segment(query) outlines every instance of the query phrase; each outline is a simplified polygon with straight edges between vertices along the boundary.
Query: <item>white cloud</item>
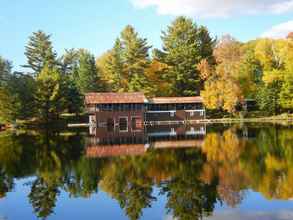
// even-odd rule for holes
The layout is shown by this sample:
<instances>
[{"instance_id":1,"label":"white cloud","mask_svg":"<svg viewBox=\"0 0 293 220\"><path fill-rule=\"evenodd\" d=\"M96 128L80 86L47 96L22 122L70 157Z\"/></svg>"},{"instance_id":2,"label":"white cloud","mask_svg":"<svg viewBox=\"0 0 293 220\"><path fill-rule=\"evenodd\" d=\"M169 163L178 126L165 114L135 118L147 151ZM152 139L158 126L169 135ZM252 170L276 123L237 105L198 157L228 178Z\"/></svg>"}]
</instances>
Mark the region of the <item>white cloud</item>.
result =
<instances>
[{"instance_id":1,"label":"white cloud","mask_svg":"<svg viewBox=\"0 0 293 220\"><path fill-rule=\"evenodd\" d=\"M293 32L293 20L274 26L269 30L264 33L263 33L261 37L278 38L284 38L291 32Z\"/></svg>"},{"instance_id":2,"label":"white cloud","mask_svg":"<svg viewBox=\"0 0 293 220\"><path fill-rule=\"evenodd\" d=\"M155 7L159 14L168 15L184 15L200 17L225 17L235 15L246 15L260 13L270 13L277 14L289 12L293 11L293 0L130 0L137 8Z\"/></svg>"}]
</instances>

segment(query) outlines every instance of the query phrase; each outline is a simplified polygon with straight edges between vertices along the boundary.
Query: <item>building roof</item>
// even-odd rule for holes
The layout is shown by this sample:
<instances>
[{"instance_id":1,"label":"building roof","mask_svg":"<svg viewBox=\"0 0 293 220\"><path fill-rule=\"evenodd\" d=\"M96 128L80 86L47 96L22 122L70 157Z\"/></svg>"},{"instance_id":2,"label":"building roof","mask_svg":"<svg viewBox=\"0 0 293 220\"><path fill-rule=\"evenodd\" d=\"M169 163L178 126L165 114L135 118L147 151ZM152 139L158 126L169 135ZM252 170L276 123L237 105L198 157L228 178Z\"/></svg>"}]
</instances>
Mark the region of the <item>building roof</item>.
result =
<instances>
[{"instance_id":1,"label":"building roof","mask_svg":"<svg viewBox=\"0 0 293 220\"><path fill-rule=\"evenodd\" d=\"M85 103L88 104L113 104L132 103L145 103L147 100L144 94L140 92L134 92L132 93L87 93L85 96Z\"/></svg>"},{"instance_id":2,"label":"building roof","mask_svg":"<svg viewBox=\"0 0 293 220\"><path fill-rule=\"evenodd\" d=\"M202 103L203 101L202 97L198 96L193 96L195 97L158 97L150 99L150 103L155 104L173 104L190 103Z\"/></svg>"}]
</instances>

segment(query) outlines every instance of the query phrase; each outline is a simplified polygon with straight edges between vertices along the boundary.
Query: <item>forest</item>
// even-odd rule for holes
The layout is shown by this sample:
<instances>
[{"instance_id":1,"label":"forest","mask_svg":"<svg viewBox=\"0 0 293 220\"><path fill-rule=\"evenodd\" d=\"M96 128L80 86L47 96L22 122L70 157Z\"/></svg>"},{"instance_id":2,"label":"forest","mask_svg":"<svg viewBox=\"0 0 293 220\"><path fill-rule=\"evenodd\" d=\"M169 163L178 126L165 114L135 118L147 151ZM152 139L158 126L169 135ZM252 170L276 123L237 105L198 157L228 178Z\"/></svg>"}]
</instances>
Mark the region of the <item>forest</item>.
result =
<instances>
[{"instance_id":1,"label":"forest","mask_svg":"<svg viewBox=\"0 0 293 220\"><path fill-rule=\"evenodd\" d=\"M152 48L147 39L140 36L134 28L128 24L113 43L113 47L98 57L85 49L66 49L63 54L57 54L50 39L51 35L40 30L32 33L25 48L27 63L23 65L24 72L13 71L13 63L0 55L0 123L10 123L19 120L35 120L46 122L59 119L62 114L69 113L78 115L83 113L83 97L86 92L127 92L142 91L148 96L185 96L202 95L206 109L237 115L237 106L247 99L255 100L261 115L273 115L293 111L293 34L288 34L288 38L280 39L261 38L245 42L241 42L229 35L214 39L206 27L196 24L192 19L185 17L177 17L161 34L162 48Z\"/></svg>"}]
</instances>

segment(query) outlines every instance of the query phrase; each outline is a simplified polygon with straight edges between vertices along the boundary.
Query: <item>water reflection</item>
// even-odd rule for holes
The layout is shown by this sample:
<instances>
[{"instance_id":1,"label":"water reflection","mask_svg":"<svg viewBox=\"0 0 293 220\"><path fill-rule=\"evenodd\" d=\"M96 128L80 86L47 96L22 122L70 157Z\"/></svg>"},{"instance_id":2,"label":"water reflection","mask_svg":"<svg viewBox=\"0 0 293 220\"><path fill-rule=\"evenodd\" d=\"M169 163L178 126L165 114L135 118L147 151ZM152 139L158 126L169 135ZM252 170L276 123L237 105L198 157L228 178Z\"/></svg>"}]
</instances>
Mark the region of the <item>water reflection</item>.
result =
<instances>
[{"instance_id":1,"label":"water reflection","mask_svg":"<svg viewBox=\"0 0 293 220\"><path fill-rule=\"evenodd\" d=\"M235 125L231 127L219 126L208 127L199 124L191 126L163 126L149 127L131 132L120 132L113 130L94 129L87 135L83 132L59 132L47 131L10 133L6 132L0 134L0 195L3 201L10 196L6 193L14 190L20 181L30 177L26 184L30 188L27 198L37 217L42 218L51 217L58 203L58 198L62 196L60 192L65 192L71 197L67 200L77 198L88 198L100 190L105 192L117 201L129 219L138 219L144 216L144 208L151 208L154 203L162 197L166 198L165 209L168 214L177 219L199 219L215 214L215 206L224 205L234 208L240 205L245 198L249 197L248 190L259 192L267 199L291 200L293 196L293 129L288 127L265 125ZM153 189L158 189L160 193L156 197Z\"/></svg>"}]
</instances>

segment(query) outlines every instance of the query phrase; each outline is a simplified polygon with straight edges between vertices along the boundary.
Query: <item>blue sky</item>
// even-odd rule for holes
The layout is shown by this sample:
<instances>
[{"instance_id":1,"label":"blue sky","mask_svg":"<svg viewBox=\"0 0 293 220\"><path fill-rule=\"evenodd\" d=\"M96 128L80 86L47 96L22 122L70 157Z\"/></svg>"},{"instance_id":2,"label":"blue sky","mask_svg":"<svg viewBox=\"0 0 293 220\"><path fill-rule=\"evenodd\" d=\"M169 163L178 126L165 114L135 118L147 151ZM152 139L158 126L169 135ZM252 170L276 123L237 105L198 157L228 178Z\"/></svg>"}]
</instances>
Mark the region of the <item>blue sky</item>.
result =
<instances>
[{"instance_id":1,"label":"blue sky","mask_svg":"<svg viewBox=\"0 0 293 220\"><path fill-rule=\"evenodd\" d=\"M0 25L1 29L0 38L0 55L12 61L16 70L25 63L24 48L32 32L40 29L52 35L52 39L55 49L59 55L67 48L86 48L97 56L112 47L114 41L125 25L132 24L142 36L148 38L149 44L159 48L161 44L160 35L161 31L178 15L185 15L194 19L197 23L208 27L213 36L220 36L225 33L229 33L241 41L246 41L263 36L282 37L288 32L293 30L293 0L211 0L88 0L22 0L0 0Z\"/></svg>"}]
</instances>

